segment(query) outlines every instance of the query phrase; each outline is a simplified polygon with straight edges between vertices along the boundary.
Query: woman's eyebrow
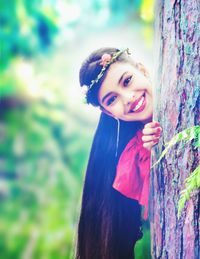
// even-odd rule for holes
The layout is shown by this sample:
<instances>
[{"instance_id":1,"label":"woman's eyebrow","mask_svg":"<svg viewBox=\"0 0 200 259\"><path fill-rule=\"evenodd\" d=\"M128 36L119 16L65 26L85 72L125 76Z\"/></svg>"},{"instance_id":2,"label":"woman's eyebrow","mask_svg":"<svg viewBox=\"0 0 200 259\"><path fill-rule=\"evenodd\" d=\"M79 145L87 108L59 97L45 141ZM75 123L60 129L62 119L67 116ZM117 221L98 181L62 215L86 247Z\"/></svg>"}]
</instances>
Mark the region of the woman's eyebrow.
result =
<instances>
[{"instance_id":1,"label":"woman's eyebrow","mask_svg":"<svg viewBox=\"0 0 200 259\"><path fill-rule=\"evenodd\" d=\"M112 94L112 92L107 93L104 97L103 97L101 102L103 103L108 96Z\"/></svg>"},{"instance_id":2,"label":"woman's eyebrow","mask_svg":"<svg viewBox=\"0 0 200 259\"><path fill-rule=\"evenodd\" d=\"M124 76L129 72L127 71L123 73L118 82L119 86L121 84L121 80L122 81Z\"/></svg>"}]
</instances>

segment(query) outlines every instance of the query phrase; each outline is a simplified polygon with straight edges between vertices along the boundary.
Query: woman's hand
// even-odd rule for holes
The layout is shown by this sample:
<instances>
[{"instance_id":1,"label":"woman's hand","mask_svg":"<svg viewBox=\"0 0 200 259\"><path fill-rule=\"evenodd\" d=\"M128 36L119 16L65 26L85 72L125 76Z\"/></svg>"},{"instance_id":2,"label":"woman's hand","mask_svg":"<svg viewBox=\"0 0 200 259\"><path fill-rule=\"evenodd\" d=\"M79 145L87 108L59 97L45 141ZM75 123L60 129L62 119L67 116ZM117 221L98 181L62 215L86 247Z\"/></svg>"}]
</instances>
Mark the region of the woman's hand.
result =
<instances>
[{"instance_id":1,"label":"woman's hand","mask_svg":"<svg viewBox=\"0 0 200 259\"><path fill-rule=\"evenodd\" d=\"M151 150L151 149L154 145L158 144L160 136L161 136L162 129L159 122L152 122L145 124L144 128L142 132L143 134L142 139L143 143L143 147L147 148L147 149Z\"/></svg>"}]
</instances>

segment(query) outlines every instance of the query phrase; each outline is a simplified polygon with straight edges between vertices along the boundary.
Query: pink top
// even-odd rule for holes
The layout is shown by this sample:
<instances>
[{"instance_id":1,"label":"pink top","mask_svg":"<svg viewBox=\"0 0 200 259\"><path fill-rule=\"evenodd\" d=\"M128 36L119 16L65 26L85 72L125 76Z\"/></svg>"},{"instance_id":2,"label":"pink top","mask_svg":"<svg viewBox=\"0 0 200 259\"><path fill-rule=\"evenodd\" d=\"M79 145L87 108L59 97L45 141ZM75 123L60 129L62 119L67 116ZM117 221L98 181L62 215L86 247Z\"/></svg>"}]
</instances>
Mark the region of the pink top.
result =
<instances>
[{"instance_id":1,"label":"pink top","mask_svg":"<svg viewBox=\"0 0 200 259\"><path fill-rule=\"evenodd\" d=\"M147 219L148 211L149 184L150 174L150 151L143 147L142 132L138 131L135 137L132 138L126 146L120 157L118 162L116 176L113 183L113 187L122 194L129 198L137 200L139 204L144 206L144 219Z\"/></svg>"}]
</instances>

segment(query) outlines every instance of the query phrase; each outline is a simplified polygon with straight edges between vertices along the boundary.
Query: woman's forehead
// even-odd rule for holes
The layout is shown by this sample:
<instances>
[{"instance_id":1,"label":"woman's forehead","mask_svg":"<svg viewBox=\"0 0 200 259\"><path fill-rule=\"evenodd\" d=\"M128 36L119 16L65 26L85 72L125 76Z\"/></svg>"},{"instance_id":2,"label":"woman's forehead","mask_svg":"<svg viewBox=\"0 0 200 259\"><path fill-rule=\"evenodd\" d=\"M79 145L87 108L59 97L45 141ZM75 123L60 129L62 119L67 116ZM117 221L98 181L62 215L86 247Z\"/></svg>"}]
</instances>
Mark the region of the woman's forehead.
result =
<instances>
[{"instance_id":1,"label":"woman's forehead","mask_svg":"<svg viewBox=\"0 0 200 259\"><path fill-rule=\"evenodd\" d=\"M112 84L118 84L118 83L120 79L124 73L133 71L134 67L132 64L128 63L117 62L113 64L112 64L109 68L105 77L101 85L100 90L104 88L106 86Z\"/></svg>"}]
</instances>

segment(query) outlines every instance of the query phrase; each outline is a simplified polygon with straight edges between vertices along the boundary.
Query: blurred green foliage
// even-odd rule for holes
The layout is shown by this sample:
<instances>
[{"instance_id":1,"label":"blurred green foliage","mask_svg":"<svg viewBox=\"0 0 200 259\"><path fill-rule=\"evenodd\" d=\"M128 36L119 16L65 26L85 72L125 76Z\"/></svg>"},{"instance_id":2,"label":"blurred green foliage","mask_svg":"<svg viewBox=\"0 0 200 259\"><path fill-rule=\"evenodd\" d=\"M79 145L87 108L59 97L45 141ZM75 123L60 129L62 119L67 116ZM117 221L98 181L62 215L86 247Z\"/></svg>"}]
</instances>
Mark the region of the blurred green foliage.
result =
<instances>
[{"instance_id":1,"label":"blurred green foliage","mask_svg":"<svg viewBox=\"0 0 200 259\"><path fill-rule=\"evenodd\" d=\"M0 191L0 258L43 258L73 258L77 221L80 205L80 198L86 164L95 126L95 122L91 118L82 117L79 111L69 105L63 87L56 76L52 81L52 73L45 70L48 66L53 53L57 51L57 41L63 34L67 45L70 29L75 33L82 26L88 26L88 14L105 14L105 10L108 10L106 24L112 24L117 16L120 22L129 13L129 19L133 19L132 14L138 18L142 16L147 23L151 23L153 18L150 10L154 1L89 1L61 1L48 0L44 1L34 0L2 0L0 4L0 101ZM67 60L65 70L69 77L71 60ZM41 55L47 66L42 67L40 60ZM54 72L60 75L61 71Z\"/></svg>"},{"instance_id":2,"label":"blurred green foliage","mask_svg":"<svg viewBox=\"0 0 200 259\"><path fill-rule=\"evenodd\" d=\"M44 48L48 47L52 42L53 38L59 29L57 22L58 18L51 2L46 0L46 4L43 4L45 1L31 0L33 1L23 0L17 0L15 1L9 0L7 1L1 1L0 5L1 43L1 68L9 65L12 59L20 55L27 57L32 57Z\"/></svg>"},{"instance_id":3,"label":"blurred green foliage","mask_svg":"<svg viewBox=\"0 0 200 259\"><path fill-rule=\"evenodd\" d=\"M135 248L135 258L138 259L151 259L151 255L150 240L150 230L149 221L145 221L143 224L143 235L142 239L137 242Z\"/></svg>"},{"instance_id":4,"label":"blurred green foliage","mask_svg":"<svg viewBox=\"0 0 200 259\"><path fill-rule=\"evenodd\" d=\"M22 258L27 252L28 258L59 258L69 258L72 251L73 234L76 228L77 212L78 209L77 204L79 197L82 167L86 158L86 153L88 145L86 135L83 136L84 128L82 132L78 131L79 125L73 125L74 129L73 134L69 126L70 120L60 108L53 107L43 103L32 104L28 106L17 107L13 110L7 111L3 116L4 123L1 126L1 136L3 143L0 149L1 157L1 176L3 179L0 192L1 202L0 208L1 216L0 231L4 236L0 239L0 243L2 258ZM60 120L55 114L60 113ZM78 143L75 147L74 142Z\"/></svg>"}]
</instances>

